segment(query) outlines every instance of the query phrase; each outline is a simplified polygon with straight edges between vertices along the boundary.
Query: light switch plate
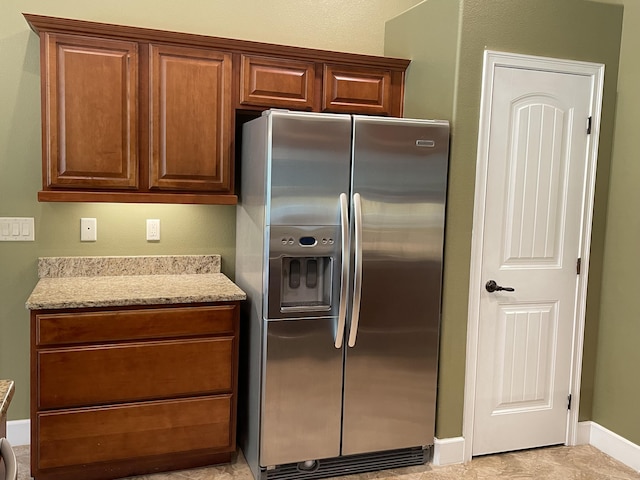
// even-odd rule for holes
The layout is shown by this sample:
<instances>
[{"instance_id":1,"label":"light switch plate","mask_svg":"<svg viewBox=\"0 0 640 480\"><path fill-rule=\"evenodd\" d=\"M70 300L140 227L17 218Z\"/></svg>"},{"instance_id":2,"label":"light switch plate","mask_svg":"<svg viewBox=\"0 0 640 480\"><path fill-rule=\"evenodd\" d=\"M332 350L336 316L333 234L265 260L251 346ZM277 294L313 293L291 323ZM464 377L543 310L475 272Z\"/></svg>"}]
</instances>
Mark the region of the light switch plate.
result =
<instances>
[{"instance_id":1,"label":"light switch plate","mask_svg":"<svg viewBox=\"0 0 640 480\"><path fill-rule=\"evenodd\" d=\"M34 217L0 217L0 241L35 241Z\"/></svg>"},{"instance_id":2,"label":"light switch plate","mask_svg":"<svg viewBox=\"0 0 640 480\"><path fill-rule=\"evenodd\" d=\"M97 220L94 218L81 218L80 224L81 234L81 241L88 242L97 241Z\"/></svg>"}]
</instances>

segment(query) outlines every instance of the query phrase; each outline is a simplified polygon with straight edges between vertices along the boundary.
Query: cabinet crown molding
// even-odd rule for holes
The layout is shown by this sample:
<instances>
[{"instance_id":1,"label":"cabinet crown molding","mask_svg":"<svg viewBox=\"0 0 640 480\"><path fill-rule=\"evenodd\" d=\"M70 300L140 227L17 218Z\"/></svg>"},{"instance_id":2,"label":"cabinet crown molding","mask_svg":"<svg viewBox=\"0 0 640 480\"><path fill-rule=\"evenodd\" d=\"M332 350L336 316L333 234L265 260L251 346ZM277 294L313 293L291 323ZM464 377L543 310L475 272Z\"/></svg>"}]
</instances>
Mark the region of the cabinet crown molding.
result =
<instances>
[{"instance_id":1,"label":"cabinet crown molding","mask_svg":"<svg viewBox=\"0 0 640 480\"><path fill-rule=\"evenodd\" d=\"M33 31L38 34L42 32L49 32L97 36L102 38L123 39L141 42L159 42L196 47L196 46L237 53L279 56L288 56L320 62L335 62L374 67L383 67L394 70L406 70L411 60L397 58L332 51L250 41L197 34L162 30L81 20L40 15L28 13L22 13Z\"/></svg>"}]
</instances>

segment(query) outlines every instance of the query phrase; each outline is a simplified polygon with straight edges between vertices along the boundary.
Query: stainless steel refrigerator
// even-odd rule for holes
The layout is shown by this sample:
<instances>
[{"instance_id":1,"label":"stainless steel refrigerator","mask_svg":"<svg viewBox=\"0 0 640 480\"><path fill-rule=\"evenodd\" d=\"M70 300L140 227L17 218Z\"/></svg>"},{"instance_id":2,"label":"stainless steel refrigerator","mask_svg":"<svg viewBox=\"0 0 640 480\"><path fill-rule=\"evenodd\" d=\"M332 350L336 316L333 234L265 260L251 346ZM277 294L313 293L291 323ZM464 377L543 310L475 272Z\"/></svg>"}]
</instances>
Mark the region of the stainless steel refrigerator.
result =
<instances>
[{"instance_id":1,"label":"stainless steel refrigerator","mask_svg":"<svg viewBox=\"0 0 640 480\"><path fill-rule=\"evenodd\" d=\"M243 126L240 199L237 212L236 281L249 295L242 314L239 428L239 443L256 479L316 478L427 462L434 438L443 243L449 136L449 122L270 110Z\"/></svg>"}]
</instances>

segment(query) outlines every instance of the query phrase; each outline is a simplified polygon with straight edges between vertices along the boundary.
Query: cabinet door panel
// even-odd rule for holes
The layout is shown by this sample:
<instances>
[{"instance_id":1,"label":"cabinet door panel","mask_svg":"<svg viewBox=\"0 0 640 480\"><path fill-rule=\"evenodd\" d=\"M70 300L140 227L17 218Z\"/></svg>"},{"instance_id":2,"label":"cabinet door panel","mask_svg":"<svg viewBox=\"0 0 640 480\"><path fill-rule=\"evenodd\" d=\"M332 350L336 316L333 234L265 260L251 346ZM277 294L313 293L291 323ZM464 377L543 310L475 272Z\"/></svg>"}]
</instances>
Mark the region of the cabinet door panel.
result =
<instances>
[{"instance_id":1,"label":"cabinet door panel","mask_svg":"<svg viewBox=\"0 0 640 480\"><path fill-rule=\"evenodd\" d=\"M222 451L233 450L230 418L232 410L232 400L230 395L214 397L202 397L198 398L124 405L93 409L38 413L36 420L39 430L37 454L34 464L38 470L148 457L158 455L177 455L181 453L208 449Z\"/></svg>"},{"instance_id":2,"label":"cabinet door panel","mask_svg":"<svg viewBox=\"0 0 640 480\"><path fill-rule=\"evenodd\" d=\"M322 110L329 112L361 113L383 115L391 115L391 103L392 85L391 70L354 66L347 66L325 65L323 75L323 99Z\"/></svg>"},{"instance_id":3,"label":"cabinet door panel","mask_svg":"<svg viewBox=\"0 0 640 480\"><path fill-rule=\"evenodd\" d=\"M43 151L45 159L44 178L46 187L113 188L136 188L138 179L137 152L138 148L137 129L137 78L138 48L135 42L102 39L60 34L46 34L41 41L46 52L43 64L43 88L44 92L43 113Z\"/></svg>"},{"instance_id":4,"label":"cabinet door panel","mask_svg":"<svg viewBox=\"0 0 640 480\"><path fill-rule=\"evenodd\" d=\"M151 142L150 189L230 192L232 188L232 171L230 145L232 108L231 99L231 55L203 49L157 45L152 45L150 49L151 95Z\"/></svg>"},{"instance_id":5,"label":"cabinet door panel","mask_svg":"<svg viewBox=\"0 0 640 480\"><path fill-rule=\"evenodd\" d=\"M38 394L38 409L48 409L144 400L211 393L226 393L232 391L234 376L233 362L234 354L234 338L225 338L137 343L87 347L72 347L37 351L36 365L40 386Z\"/></svg>"},{"instance_id":6,"label":"cabinet door panel","mask_svg":"<svg viewBox=\"0 0 640 480\"><path fill-rule=\"evenodd\" d=\"M254 105L272 107L283 107L304 110L311 110L313 106L314 96L315 63L275 58L243 55L240 76L240 105Z\"/></svg>"}]
</instances>

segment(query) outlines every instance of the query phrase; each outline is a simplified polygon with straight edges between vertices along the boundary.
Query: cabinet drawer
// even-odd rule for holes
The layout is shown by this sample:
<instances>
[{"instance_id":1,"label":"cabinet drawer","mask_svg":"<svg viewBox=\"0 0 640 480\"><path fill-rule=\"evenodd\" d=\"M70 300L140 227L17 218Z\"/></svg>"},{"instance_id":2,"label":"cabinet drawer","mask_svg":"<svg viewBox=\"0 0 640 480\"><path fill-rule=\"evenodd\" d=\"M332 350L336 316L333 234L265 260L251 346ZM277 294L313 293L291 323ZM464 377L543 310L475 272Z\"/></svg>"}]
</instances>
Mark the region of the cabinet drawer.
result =
<instances>
[{"instance_id":1,"label":"cabinet drawer","mask_svg":"<svg viewBox=\"0 0 640 480\"><path fill-rule=\"evenodd\" d=\"M330 112L343 112L348 113L353 112L382 115L389 115L391 111L391 97L392 79L390 70L362 67L325 65L323 75L322 110Z\"/></svg>"},{"instance_id":2,"label":"cabinet drawer","mask_svg":"<svg viewBox=\"0 0 640 480\"><path fill-rule=\"evenodd\" d=\"M41 350L36 353L36 373L39 380L37 409L47 409L106 404L110 403L157 399L182 396L232 392L234 378L233 363L235 343L233 337L224 338L166 341L87 347L75 347Z\"/></svg>"},{"instance_id":3,"label":"cabinet drawer","mask_svg":"<svg viewBox=\"0 0 640 480\"><path fill-rule=\"evenodd\" d=\"M81 410L39 413L36 418L39 434L36 460L38 469L45 469L114 461L161 455L175 455L180 453L208 449L220 451L230 451L234 449L231 426L232 396L221 396L127 405Z\"/></svg>"},{"instance_id":4,"label":"cabinet drawer","mask_svg":"<svg viewBox=\"0 0 640 480\"><path fill-rule=\"evenodd\" d=\"M312 110L314 98L315 63L258 56L242 55L240 78L240 104L273 107L284 107L303 110Z\"/></svg>"},{"instance_id":5,"label":"cabinet drawer","mask_svg":"<svg viewBox=\"0 0 640 480\"><path fill-rule=\"evenodd\" d=\"M52 345L64 345L146 339L227 334L233 334L238 309L235 304L217 306L190 308L170 308L103 311L97 312L73 313L36 314L36 346Z\"/></svg>"}]
</instances>

